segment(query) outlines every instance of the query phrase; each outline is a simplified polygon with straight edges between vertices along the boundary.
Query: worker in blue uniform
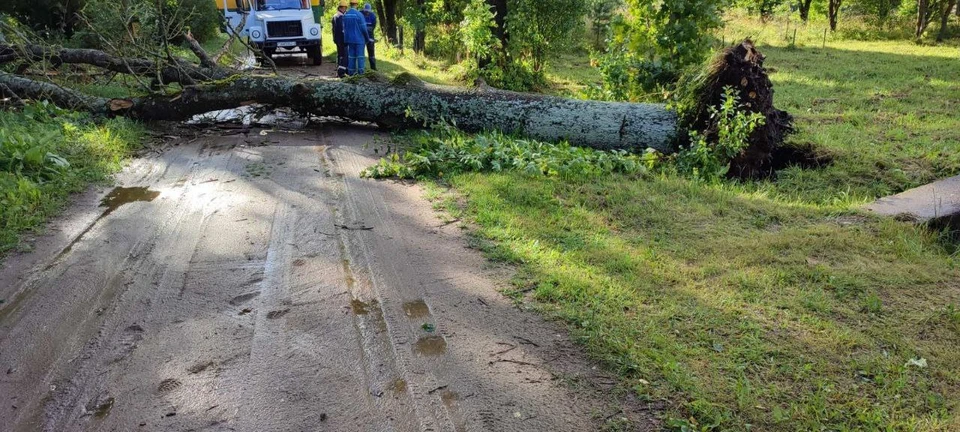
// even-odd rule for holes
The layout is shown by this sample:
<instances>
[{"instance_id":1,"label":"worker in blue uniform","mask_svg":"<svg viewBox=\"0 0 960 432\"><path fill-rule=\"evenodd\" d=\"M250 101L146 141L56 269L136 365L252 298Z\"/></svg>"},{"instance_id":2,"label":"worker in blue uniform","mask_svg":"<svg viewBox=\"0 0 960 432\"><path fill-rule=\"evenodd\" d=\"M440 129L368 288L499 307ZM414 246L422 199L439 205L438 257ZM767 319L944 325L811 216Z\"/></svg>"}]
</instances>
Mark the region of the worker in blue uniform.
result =
<instances>
[{"instance_id":1,"label":"worker in blue uniform","mask_svg":"<svg viewBox=\"0 0 960 432\"><path fill-rule=\"evenodd\" d=\"M373 70L377 70L375 54L375 39L373 39L374 31L376 27L377 21L376 13L372 12L372 8L369 3L365 3L362 11L361 12L364 16L368 32L371 38L366 45L367 55L369 59L370 67Z\"/></svg>"},{"instance_id":2,"label":"worker in blue uniform","mask_svg":"<svg viewBox=\"0 0 960 432\"><path fill-rule=\"evenodd\" d=\"M347 45L348 56L347 73L349 75L363 74L365 71L365 66L366 60L364 54L364 50L367 43L372 40L366 26L366 22L363 16L357 8L358 0L350 0L350 8L344 15L342 19L344 32L344 40Z\"/></svg>"},{"instance_id":3,"label":"worker in blue uniform","mask_svg":"<svg viewBox=\"0 0 960 432\"><path fill-rule=\"evenodd\" d=\"M333 17L332 24L333 40L337 49L337 77L343 78L347 73L348 51L344 36L343 16L348 9L348 4L347 0L340 0L337 12Z\"/></svg>"}]
</instances>

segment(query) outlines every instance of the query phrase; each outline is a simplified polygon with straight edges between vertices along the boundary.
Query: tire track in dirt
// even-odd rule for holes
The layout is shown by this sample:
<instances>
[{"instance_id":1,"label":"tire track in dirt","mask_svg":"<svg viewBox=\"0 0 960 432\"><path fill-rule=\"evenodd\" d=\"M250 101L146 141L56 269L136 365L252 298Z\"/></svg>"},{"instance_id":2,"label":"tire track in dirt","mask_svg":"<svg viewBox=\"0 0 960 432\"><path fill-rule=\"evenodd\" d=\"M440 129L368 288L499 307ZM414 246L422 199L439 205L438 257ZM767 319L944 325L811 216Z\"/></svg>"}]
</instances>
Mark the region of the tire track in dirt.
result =
<instances>
[{"instance_id":1,"label":"tire track in dirt","mask_svg":"<svg viewBox=\"0 0 960 432\"><path fill-rule=\"evenodd\" d=\"M254 431L321 430L338 431L597 431L603 418L624 408L642 431L650 427L650 415L630 411L631 404L613 398L593 367L567 339L562 329L516 307L495 290L504 272L484 269L488 264L477 252L466 249L457 226L442 226L418 187L396 182L359 179L358 172L378 158L370 147L374 133L365 128L341 127L301 133L206 138L136 162L118 178L123 185L145 186L162 193L154 202L129 204L101 219L57 262L28 257L32 267L0 273L0 282L17 283L18 303L0 308L0 370L0 394L15 395L14 407L0 407L3 430L233 430ZM582 383L575 389L565 381Z\"/></svg>"}]
</instances>

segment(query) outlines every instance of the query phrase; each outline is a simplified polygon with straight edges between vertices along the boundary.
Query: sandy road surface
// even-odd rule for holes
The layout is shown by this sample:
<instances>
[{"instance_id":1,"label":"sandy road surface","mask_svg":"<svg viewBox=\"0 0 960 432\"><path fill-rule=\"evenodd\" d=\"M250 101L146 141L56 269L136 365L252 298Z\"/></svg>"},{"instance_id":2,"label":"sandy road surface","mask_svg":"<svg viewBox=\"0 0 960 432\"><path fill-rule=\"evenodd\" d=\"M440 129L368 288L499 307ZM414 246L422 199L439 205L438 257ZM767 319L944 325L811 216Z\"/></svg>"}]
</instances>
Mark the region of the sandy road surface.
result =
<instances>
[{"instance_id":1,"label":"sandy road surface","mask_svg":"<svg viewBox=\"0 0 960 432\"><path fill-rule=\"evenodd\" d=\"M331 127L302 133L203 138L133 162L119 177L120 189L88 192L38 242L34 252L9 257L0 272L0 428L5 431L144 430L341 431L593 431L625 405L606 394L608 386L557 327L532 313L519 311L495 290L497 271L467 247L456 225L443 225L415 185L359 179L358 170L374 162L372 131L360 128ZM639 428L647 428L646 415L627 410Z\"/></svg>"}]
</instances>

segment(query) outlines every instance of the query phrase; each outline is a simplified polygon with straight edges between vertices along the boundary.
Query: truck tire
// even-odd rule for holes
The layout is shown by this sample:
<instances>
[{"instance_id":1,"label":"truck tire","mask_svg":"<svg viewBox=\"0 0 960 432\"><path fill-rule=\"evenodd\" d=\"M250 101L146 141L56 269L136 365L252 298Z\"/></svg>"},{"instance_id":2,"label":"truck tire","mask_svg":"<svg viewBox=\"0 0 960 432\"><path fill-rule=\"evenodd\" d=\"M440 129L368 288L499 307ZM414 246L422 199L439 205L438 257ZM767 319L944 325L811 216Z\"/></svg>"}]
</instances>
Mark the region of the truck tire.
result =
<instances>
[{"instance_id":1,"label":"truck tire","mask_svg":"<svg viewBox=\"0 0 960 432\"><path fill-rule=\"evenodd\" d=\"M275 49L264 48L262 51L256 54L257 60L261 62L262 63L264 63L267 58L272 59L274 52L275 54Z\"/></svg>"},{"instance_id":2,"label":"truck tire","mask_svg":"<svg viewBox=\"0 0 960 432\"><path fill-rule=\"evenodd\" d=\"M318 66L322 65L322 50L321 45L317 44L319 45L308 47L307 55L311 59L314 66Z\"/></svg>"}]
</instances>

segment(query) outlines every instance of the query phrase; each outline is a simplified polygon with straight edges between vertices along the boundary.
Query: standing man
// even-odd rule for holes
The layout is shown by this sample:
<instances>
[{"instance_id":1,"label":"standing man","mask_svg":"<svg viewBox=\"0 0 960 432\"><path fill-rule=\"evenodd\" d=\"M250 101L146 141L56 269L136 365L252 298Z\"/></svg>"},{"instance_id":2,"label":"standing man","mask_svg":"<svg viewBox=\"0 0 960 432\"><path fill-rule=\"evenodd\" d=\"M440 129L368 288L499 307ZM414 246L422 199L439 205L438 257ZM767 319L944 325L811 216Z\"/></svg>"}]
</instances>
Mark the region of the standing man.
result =
<instances>
[{"instance_id":1,"label":"standing man","mask_svg":"<svg viewBox=\"0 0 960 432\"><path fill-rule=\"evenodd\" d=\"M376 65L374 31L375 30L377 21L376 15L372 10L370 3L365 3L362 13L365 19L367 30L371 38L366 45L367 55L369 59L371 69L375 71L377 69Z\"/></svg>"},{"instance_id":2,"label":"standing man","mask_svg":"<svg viewBox=\"0 0 960 432\"><path fill-rule=\"evenodd\" d=\"M342 78L347 74L348 52L344 36L344 31L343 18L348 8L347 0L340 0L337 12L333 17L332 24L333 39L337 49L337 77Z\"/></svg>"},{"instance_id":3,"label":"standing man","mask_svg":"<svg viewBox=\"0 0 960 432\"><path fill-rule=\"evenodd\" d=\"M366 22L362 14L357 10L358 0L350 0L350 9L343 16L342 20L343 24L344 40L347 45L348 56L347 71L347 75L363 74L365 71L365 61L364 50L367 43L372 39L367 31Z\"/></svg>"}]
</instances>

